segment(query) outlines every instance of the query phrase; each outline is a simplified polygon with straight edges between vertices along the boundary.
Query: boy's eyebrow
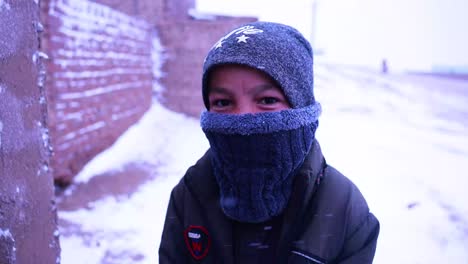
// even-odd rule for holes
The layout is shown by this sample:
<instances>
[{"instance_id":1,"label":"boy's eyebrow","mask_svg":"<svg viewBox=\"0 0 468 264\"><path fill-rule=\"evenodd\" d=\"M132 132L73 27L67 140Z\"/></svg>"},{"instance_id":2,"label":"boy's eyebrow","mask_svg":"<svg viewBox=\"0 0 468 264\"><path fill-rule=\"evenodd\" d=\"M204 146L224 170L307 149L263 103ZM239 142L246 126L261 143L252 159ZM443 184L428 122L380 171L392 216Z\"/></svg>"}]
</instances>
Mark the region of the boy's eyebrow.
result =
<instances>
[{"instance_id":1,"label":"boy's eyebrow","mask_svg":"<svg viewBox=\"0 0 468 264\"><path fill-rule=\"evenodd\" d=\"M209 89L209 93L213 93L211 92L225 94L230 94L230 91L228 89L220 87L210 87Z\"/></svg>"},{"instance_id":2,"label":"boy's eyebrow","mask_svg":"<svg viewBox=\"0 0 468 264\"><path fill-rule=\"evenodd\" d=\"M281 90L276 85L267 83L268 84L263 84L253 87L255 88L250 91L251 94L255 94L261 92L269 90Z\"/></svg>"}]
</instances>

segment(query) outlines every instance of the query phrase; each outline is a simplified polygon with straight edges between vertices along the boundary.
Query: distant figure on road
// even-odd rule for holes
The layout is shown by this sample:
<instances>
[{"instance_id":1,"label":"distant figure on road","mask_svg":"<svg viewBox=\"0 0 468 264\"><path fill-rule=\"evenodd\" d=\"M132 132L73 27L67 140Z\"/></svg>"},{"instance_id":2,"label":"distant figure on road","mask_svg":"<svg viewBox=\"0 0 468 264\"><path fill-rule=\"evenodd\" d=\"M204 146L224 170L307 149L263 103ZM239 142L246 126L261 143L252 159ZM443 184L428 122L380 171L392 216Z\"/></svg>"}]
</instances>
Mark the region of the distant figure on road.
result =
<instances>
[{"instance_id":1,"label":"distant figure on road","mask_svg":"<svg viewBox=\"0 0 468 264\"><path fill-rule=\"evenodd\" d=\"M388 72L388 64L386 59L382 59L381 66L381 73L383 74L387 74Z\"/></svg>"},{"instance_id":2,"label":"distant figure on road","mask_svg":"<svg viewBox=\"0 0 468 264\"><path fill-rule=\"evenodd\" d=\"M255 22L236 28L218 41L209 52L204 63L202 83L202 94L206 109L201 116L201 127L209 140L210 148L198 162L190 168L171 194L159 252L159 263L228 263L325 263L358 264L372 263L379 233L379 222L369 209L364 197L353 183L325 161L315 136L321 109L313 94L313 53L309 42L295 29L289 26L270 22Z\"/></svg>"}]
</instances>

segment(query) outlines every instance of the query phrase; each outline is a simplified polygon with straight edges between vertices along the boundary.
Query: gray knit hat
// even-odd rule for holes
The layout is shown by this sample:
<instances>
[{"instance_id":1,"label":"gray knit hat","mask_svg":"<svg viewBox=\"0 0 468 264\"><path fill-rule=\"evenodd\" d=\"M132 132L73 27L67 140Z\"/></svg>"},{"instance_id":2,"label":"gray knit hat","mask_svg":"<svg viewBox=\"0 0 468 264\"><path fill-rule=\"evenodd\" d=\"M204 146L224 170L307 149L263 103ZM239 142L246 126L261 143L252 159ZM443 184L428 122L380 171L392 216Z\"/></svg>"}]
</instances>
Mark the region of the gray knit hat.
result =
<instances>
[{"instance_id":1,"label":"gray knit hat","mask_svg":"<svg viewBox=\"0 0 468 264\"><path fill-rule=\"evenodd\" d=\"M267 22L254 22L242 26L233 30L218 41L209 52L205 60L203 71L202 88L203 98L206 108L209 109L208 90L208 85L210 70L219 65L230 64L236 64L245 65L259 70L265 73L274 79L282 89L288 101L293 108L301 108L315 103L313 91L313 54L311 46L299 31L289 26L277 23Z\"/></svg>"}]
</instances>

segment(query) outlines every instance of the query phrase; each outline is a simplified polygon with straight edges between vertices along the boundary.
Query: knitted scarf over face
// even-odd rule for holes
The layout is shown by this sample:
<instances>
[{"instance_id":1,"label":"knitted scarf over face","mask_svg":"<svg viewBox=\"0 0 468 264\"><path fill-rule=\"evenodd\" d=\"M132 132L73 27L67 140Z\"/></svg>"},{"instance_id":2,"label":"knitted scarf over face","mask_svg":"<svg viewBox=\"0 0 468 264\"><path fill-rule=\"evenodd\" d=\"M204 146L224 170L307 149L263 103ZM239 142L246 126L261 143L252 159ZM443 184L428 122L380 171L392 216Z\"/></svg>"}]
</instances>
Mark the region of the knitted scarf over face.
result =
<instances>
[{"instance_id":1,"label":"knitted scarf over face","mask_svg":"<svg viewBox=\"0 0 468 264\"><path fill-rule=\"evenodd\" d=\"M292 189L292 185L295 174L302 164L311 147L318 124L318 117L321 111L320 104L316 103L308 107L280 111L238 115L203 112L201 118L201 125L211 145L213 171L220 189L220 205L226 216L241 222L257 223L266 221L282 213L288 202Z\"/></svg>"}]
</instances>

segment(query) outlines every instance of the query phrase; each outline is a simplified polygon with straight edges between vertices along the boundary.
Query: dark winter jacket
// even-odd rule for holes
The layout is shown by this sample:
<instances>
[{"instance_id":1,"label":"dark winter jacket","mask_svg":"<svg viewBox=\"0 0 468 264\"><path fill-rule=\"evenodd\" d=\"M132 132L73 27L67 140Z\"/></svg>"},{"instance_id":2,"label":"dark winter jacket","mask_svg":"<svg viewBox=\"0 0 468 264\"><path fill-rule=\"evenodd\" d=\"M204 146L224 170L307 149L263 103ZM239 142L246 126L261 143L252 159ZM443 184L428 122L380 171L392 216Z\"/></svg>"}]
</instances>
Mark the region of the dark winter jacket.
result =
<instances>
[{"instance_id":1,"label":"dark winter jacket","mask_svg":"<svg viewBox=\"0 0 468 264\"><path fill-rule=\"evenodd\" d=\"M333 167L326 165L318 143L315 141L310 152L295 179L293 193L283 214L266 223L254 224L239 223L225 217L219 204L219 189L211 168L209 151L193 166L189 170L172 192L167 212L159 253L159 263L223 263L228 264L243 263L323 263L362 264L371 263L374 256L379 230L379 222L369 211L366 201L356 186Z\"/></svg>"}]
</instances>

